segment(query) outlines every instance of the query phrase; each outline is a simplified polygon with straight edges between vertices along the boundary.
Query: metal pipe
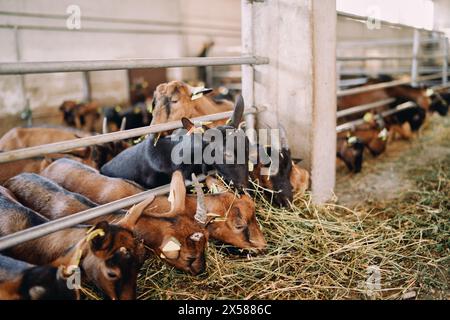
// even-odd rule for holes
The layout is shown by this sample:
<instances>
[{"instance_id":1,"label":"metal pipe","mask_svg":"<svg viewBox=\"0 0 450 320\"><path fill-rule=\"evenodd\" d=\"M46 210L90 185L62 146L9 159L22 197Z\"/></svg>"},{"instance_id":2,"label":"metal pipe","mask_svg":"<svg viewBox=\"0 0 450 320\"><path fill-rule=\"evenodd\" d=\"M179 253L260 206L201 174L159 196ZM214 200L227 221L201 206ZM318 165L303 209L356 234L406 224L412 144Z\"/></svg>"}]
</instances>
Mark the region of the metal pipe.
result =
<instances>
[{"instance_id":1,"label":"metal pipe","mask_svg":"<svg viewBox=\"0 0 450 320\"><path fill-rule=\"evenodd\" d=\"M241 38L242 54L251 56L254 54L253 35L254 28L253 23L253 3L246 0L241 0ZM255 103L254 96L254 67L250 65L241 66L242 84L242 94L247 107L254 107ZM245 116L246 129L246 133L251 144L252 145L256 145L257 141L256 131L255 133L256 121L254 113L250 113Z\"/></svg>"},{"instance_id":2,"label":"metal pipe","mask_svg":"<svg viewBox=\"0 0 450 320\"><path fill-rule=\"evenodd\" d=\"M133 129L92 136L76 139L64 141L32 147L19 149L0 153L0 163L2 163L31 158L47 154L66 152L67 151L79 148L87 147L92 145L101 144L118 140L122 140L153 133L177 129L182 126L181 121L174 121L165 123ZM190 119L195 122L220 120L228 118L233 114L233 110L225 112L207 115L194 118ZM245 111L244 115L255 112L255 108L252 108Z\"/></svg>"},{"instance_id":3,"label":"metal pipe","mask_svg":"<svg viewBox=\"0 0 450 320\"><path fill-rule=\"evenodd\" d=\"M399 39L378 39L366 40L360 39L362 40L340 41L338 43L338 47L352 47L359 46L357 47L378 46L387 46L412 45L414 40L408 39L397 38ZM439 43L439 39L423 39L419 42L422 44L426 44Z\"/></svg>"},{"instance_id":4,"label":"metal pipe","mask_svg":"<svg viewBox=\"0 0 450 320\"><path fill-rule=\"evenodd\" d=\"M404 28L411 29L428 32L431 32L439 34L444 34L444 32L438 31L433 31L422 28L416 28L412 26L404 24L399 23L395 23L384 20L381 20L381 23L388 26ZM337 10L337 15L340 16L351 19L358 20L363 22L367 22L367 18L368 17L359 15L338 11Z\"/></svg>"},{"instance_id":5,"label":"metal pipe","mask_svg":"<svg viewBox=\"0 0 450 320\"><path fill-rule=\"evenodd\" d=\"M203 66L220 65L218 66L229 65L256 64L267 64L269 58L248 56L240 57L194 57L184 58L162 59L132 59L110 60L74 61L40 62L3 63L0 63L0 75L40 73L71 72L89 71L112 70L148 68L161 68Z\"/></svg>"},{"instance_id":6,"label":"metal pipe","mask_svg":"<svg viewBox=\"0 0 450 320\"><path fill-rule=\"evenodd\" d=\"M25 24L16 25L19 29L30 30L54 31L61 32L75 32L110 33L115 33L142 34L172 35L188 34L189 35L224 37L235 38L239 38L239 33L235 33L217 32L205 30L206 31L186 31L178 29L152 29L110 28L88 27L83 27L82 29L75 31L68 29L64 27L54 26L33 25ZM13 25L5 24L1 24L0 27L1 28L7 29L15 27Z\"/></svg>"},{"instance_id":7,"label":"metal pipe","mask_svg":"<svg viewBox=\"0 0 450 320\"><path fill-rule=\"evenodd\" d=\"M393 80L395 81L386 82L370 85L354 88L345 90L341 90L337 92L337 96L340 97L350 95L367 92L396 86L400 85L409 84L413 81L410 80ZM417 81L425 81L435 79L442 77L441 73L437 74L436 74L425 76L424 76L417 78Z\"/></svg>"},{"instance_id":8,"label":"metal pipe","mask_svg":"<svg viewBox=\"0 0 450 320\"><path fill-rule=\"evenodd\" d=\"M348 69L343 69L339 71L340 75L350 76L355 75L369 75L374 73L373 70L369 70L361 68L352 68L354 69L346 68ZM412 72L410 67L401 67L401 68L379 69L378 69L376 73L379 74L399 74L408 73ZM418 70L419 74L428 73L435 73L440 72L442 71L442 67L420 67Z\"/></svg>"},{"instance_id":9,"label":"metal pipe","mask_svg":"<svg viewBox=\"0 0 450 320\"><path fill-rule=\"evenodd\" d=\"M367 83L368 79L369 78L364 77L362 78L358 78L339 80L338 78L338 82L340 87L344 87L360 85Z\"/></svg>"},{"instance_id":10,"label":"metal pipe","mask_svg":"<svg viewBox=\"0 0 450 320\"><path fill-rule=\"evenodd\" d=\"M380 114L383 117L391 115L399 112L406 109L411 108L417 106L412 102L407 102L397 106L395 109L385 111ZM356 126L357 126L362 124L366 122L362 119L356 119L358 120L351 121L340 125L335 128L338 133L352 129Z\"/></svg>"},{"instance_id":11,"label":"metal pipe","mask_svg":"<svg viewBox=\"0 0 450 320\"><path fill-rule=\"evenodd\" d=\"M414 56L366 56L344 57L337 57L336 59L339 61L356 61L377 60L409 60L414 59L418 60L435 59L440 59L444 57L443 55L439 54L435 55L424 55L418 56L420 55Z\"/></svg>"},{"instance_id":12,"label":"metal pipe","mask_svg":"<svg viewBox=\"0 0 450 320\"><path fill-rule=\"evenodd\" d=\"M418 70L419 66L419 62L418 58L420 47L420 33L416 28L414 31L413 43L412 54L413 54L412 59L411 73L412 85L415 86L417 85Z\"/></svg>"},{"instance_id":13,"label":"metal pipe","mask_svg":"<svg viewBox=\"0 0 450 320\"><path fill-rule=\"evenodd\" d=\"M448 77L448 61L449 49L448 38L444 36L442 37L443 43L442 42L443 48L443 56L444 56L442 68L442 85L446 85L448 81L447 79Z\"/></svg>"},{"instance_id":14,"label":"metal pipe","mask_svg":"<svg viewBox=\"0 0 450 320\"><path fill-rule=\"evenodd\" d=\"M86 16L82 16L83 21L87 21L109 23L131 24L148 25L163 26L197 28L206 29L227 30L231 30L237 32L241 31L238 26L222 25L224 26L206 24L196 23L175 22L163 20L134 19L122 18L104 17ZM33 18L56 19L61 19L66 20L68 16L61 14L38 13L24 12L0 11L0 15L13 16L29 17Z\"/></svg>"},{"instance_id":15,"label":"metal pipe","mask_svg":"<svg viewBox=\"0 0 450 320\"><path fill-rule=\"evenodd\" d=\"M43 224L26 229L0 238L0 251L14 246L49 234L56 231L74 226L118 210L141 202L148 198L151 195L158 196L170 192L170 185L165 185L149 190L102 205L79 212L75 214L47 222ZM206 176L202 174L198 176L199 181L205 180ZM185 181L186 186L190 186L193 183L189 180ZM207 173L212 174L213 172Z\"/></svg>"},{"instance_id":16,"label":"metal pipe","mask_svg":"<svg viewBox=\"0 0 450 320\"><path fill-rule=\"evenodd\" d=\"M388 98L390 99L386 99L367 104L357 106L342 110L338 111L337 112L337 118L338 118L350 115L356 113L362 112L376 108L392 103L396 101L396 99L392 98Z\"/></svg>"}]
</instances>

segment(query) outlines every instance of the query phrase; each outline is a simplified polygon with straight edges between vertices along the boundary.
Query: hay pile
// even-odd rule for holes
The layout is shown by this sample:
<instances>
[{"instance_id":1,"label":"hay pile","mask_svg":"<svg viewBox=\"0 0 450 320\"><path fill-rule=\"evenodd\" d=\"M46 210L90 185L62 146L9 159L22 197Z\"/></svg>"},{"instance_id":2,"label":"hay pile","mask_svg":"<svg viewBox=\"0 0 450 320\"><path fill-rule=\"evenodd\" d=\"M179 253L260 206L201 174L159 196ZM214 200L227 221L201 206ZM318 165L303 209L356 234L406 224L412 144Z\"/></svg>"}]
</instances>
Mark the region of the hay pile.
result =
<instances>
[{"instance_id":1,"label":"hay pile","mask_svg":"<svg viewBox=\"0 0 450 320\"><path fill-rule=\"evenodd\" d=\"M400 194L396 188L390 190L394 195L381 202L366 194L371 190L359 182L364 176L344 180L350 184L358 183L358 187L346 185L343 190L351 190L358 202L353 210L334 203L323 206L312 206L309 194L295 199L293 209L288 211L274 208L258 195L257 214L268 243L268 250L264 255L238 254L228 246L210 243L207 258L207 270L205 274L194 277L178 271L156 258L150 258L142 268L138 284L138 299L450 299L450 157L449 146L450 121L447 117L436 122L413 144L403 143L406 147L398 151L403 155L398 159L386 161L373 160L367 168L378 172L382 166L393 164L391 171L396 172L402 169L408 177L408 186ZM373 286L374 280L368 281L369 276L374 274L374 269L380 272L380 287ZM86 288L85 293L88 298L98 299L98 295ZM434 154L434 158L424 158L423 155L438 152L440 148L445 151ZM370 176L368 181L374 182Z\"/></svg>"},{"instance_id":2,"label":"hay pile","mask_svg":"<svg viewBox=\"0 0 450 320\"><path fill-rule=\"evenodd\" d=\"M441 163L417 173L419 178L417 189L396 200L383 203L371 204L356 212L336 204L330 204L319 207L311 204L309 195L296 199L292 211L275 209L262 199L258 199L257 213L268 243L267 253L262 255L230 255L226 246L210 244L208 250L207 271L204 275L193 277L169 267L157 259L149 259L143 268L139 281L139 299L368 299L449 298L450 234L450 157ZM379 268L381 289L366 286L370 268Z\"/></svg>"}]
</instances>

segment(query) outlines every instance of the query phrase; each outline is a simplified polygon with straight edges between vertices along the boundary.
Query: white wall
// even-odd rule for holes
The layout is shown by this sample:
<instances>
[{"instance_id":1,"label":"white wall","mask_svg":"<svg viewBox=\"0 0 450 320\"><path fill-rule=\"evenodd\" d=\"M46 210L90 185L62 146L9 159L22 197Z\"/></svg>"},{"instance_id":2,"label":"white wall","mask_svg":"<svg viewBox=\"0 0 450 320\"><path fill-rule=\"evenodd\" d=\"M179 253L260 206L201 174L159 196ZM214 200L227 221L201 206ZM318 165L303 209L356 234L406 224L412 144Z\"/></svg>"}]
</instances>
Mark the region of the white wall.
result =
<instances>
[{"instance_id":1,"label":"white wall","mask_svg":"<svg viewBox=\"0 0 450 320\"><path fill-rule=\"evenodd\" d=\"M22 61L49 61L142 58L166 58L196 55L204 41L212 39L220 46L240 45L239 21L240 17L240 0L154 0L150 1L144 0L121 1L117 0L76 0L81 9L81 31L59 30L36 30L20 29L19 39ZM25 76L26 93L30 100L32 109L57 106L65 99L83 99L82 76L79 72L52 74L30 75ZM128 100L128 88L127 71L114 71L90 72L93 98L103 103L116 103ZM74 2L70 0L1 0L0 11L4 11L66 15L66 7ZM0 76L0 111L4 114L19 113L23 109L19 87L19 76ZM66 23L65 19L54 19L0 15L0 25L21 25L65 28ZM0 54L0 62L14 62L16 58L13 29L0 28L0 36L2 47ZM165 21L171 22L179 25L165 26L123 23L114 23L83 20L83 16ZM165 34L84 32L82 28L86 30L90 28L120 28L161 31ZM170 69L168 76L172 78L184 79L195 74L188 70Z\"/></svg>"}]
</instances>

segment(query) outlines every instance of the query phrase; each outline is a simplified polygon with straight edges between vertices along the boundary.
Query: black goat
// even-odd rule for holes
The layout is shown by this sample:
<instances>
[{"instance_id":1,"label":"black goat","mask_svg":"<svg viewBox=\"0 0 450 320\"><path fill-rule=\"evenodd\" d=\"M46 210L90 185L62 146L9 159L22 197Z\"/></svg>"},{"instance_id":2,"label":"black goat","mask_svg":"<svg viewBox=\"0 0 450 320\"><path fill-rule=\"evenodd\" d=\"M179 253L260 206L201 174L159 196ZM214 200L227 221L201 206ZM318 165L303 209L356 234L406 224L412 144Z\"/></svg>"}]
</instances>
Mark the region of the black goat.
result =
<instances>
[{"instance_id":1,"label":"black goat","mask_svg":"<svg viewBox=\"0 0 450 320\"><path fill-rule=\"evenodd\" d=\"M180 170L185 178L189 179L192 173L198 174L205 173L210 170L216 170L227 182L239 187L246 187L248 182L248 140L243 130L239 128L244 109L244 101L240 95L237 100L233 114L228 124L211 129L204 125L200 130L205 134L197 132L193 123L186 118L182 119L183 126L188 132L182 129L176 131L173 135L158 139L158 135L151 134L142 142L124 151L102 167L100 171L104 175L132 180L147 188L153 188L170 182L173 171ZM208 153L214 159L208 160L203 156Z\"/></svg>"}]
</instances>

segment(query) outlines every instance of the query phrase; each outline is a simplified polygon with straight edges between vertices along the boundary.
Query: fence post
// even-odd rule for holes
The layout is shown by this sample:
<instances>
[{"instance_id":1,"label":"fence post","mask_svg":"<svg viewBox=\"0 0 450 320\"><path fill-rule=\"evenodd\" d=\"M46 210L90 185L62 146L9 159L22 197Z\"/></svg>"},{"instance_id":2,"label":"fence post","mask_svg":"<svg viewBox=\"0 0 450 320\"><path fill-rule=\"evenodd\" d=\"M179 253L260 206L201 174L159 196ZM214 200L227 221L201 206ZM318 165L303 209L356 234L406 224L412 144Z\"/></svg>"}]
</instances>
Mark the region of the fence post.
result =
<instances>
[{"instance_id":1,"label":"fence post","mask_svg":"<svg viewBox=\"0 0 450 320\"><path fill-rule=\"evenodd\" d=\"M414 29L413 42L413 50L412 54L413 58L412 59L411 76L412 86L417 86L418 69L419 65L418 57L420 49L420 32L418 29Z\"/></svg>"},{"instance_id":2,"label":"fence post","mask_svg":"<svg viewBox=\"0 0 450 320\"><path fill-rule=\"evenodd\" d=\"M254 89L255 105L268 107L258 114L258 122L275 126L279 120L287 130L293 158L303 158L301 165L309 169L311 173L313 201L317 203L323 202L331 198L335 181L336 117L336 15L335 0L274 0L261 3L253 3L253 49L255 55L262 55L269 58L269 64L254 66Z\"/></svg>"},{"instance_id":3,"label":"fence post","mask_svg":"<svg viewBox=\"0 0 450 320\"><path fill-rule=\"evenodd\" d=\"M447 85L448 81L448 63L449 47L448 38L444 35L442 38L443 52L443 56L442 77L442 85Z\"/></svg>"},{"instance_id":4,"label":"fence post","mask_svg":"<svg viewBox=\"0 0 450 320\"><path fill-rule=\"evenodd\" d=\"M254 30L253 27L253 2L248 0L241 0L241 37L242 55L254 55L253 40L254 42L253 35ZM241 65L242 75L242 94L247 108L255 106L254 95L254 65ZM245 119L248 137L251 143L256 143L257 139L254 129L255 129L255 114L248 114Z\"/></svg>"}]
</instances>

